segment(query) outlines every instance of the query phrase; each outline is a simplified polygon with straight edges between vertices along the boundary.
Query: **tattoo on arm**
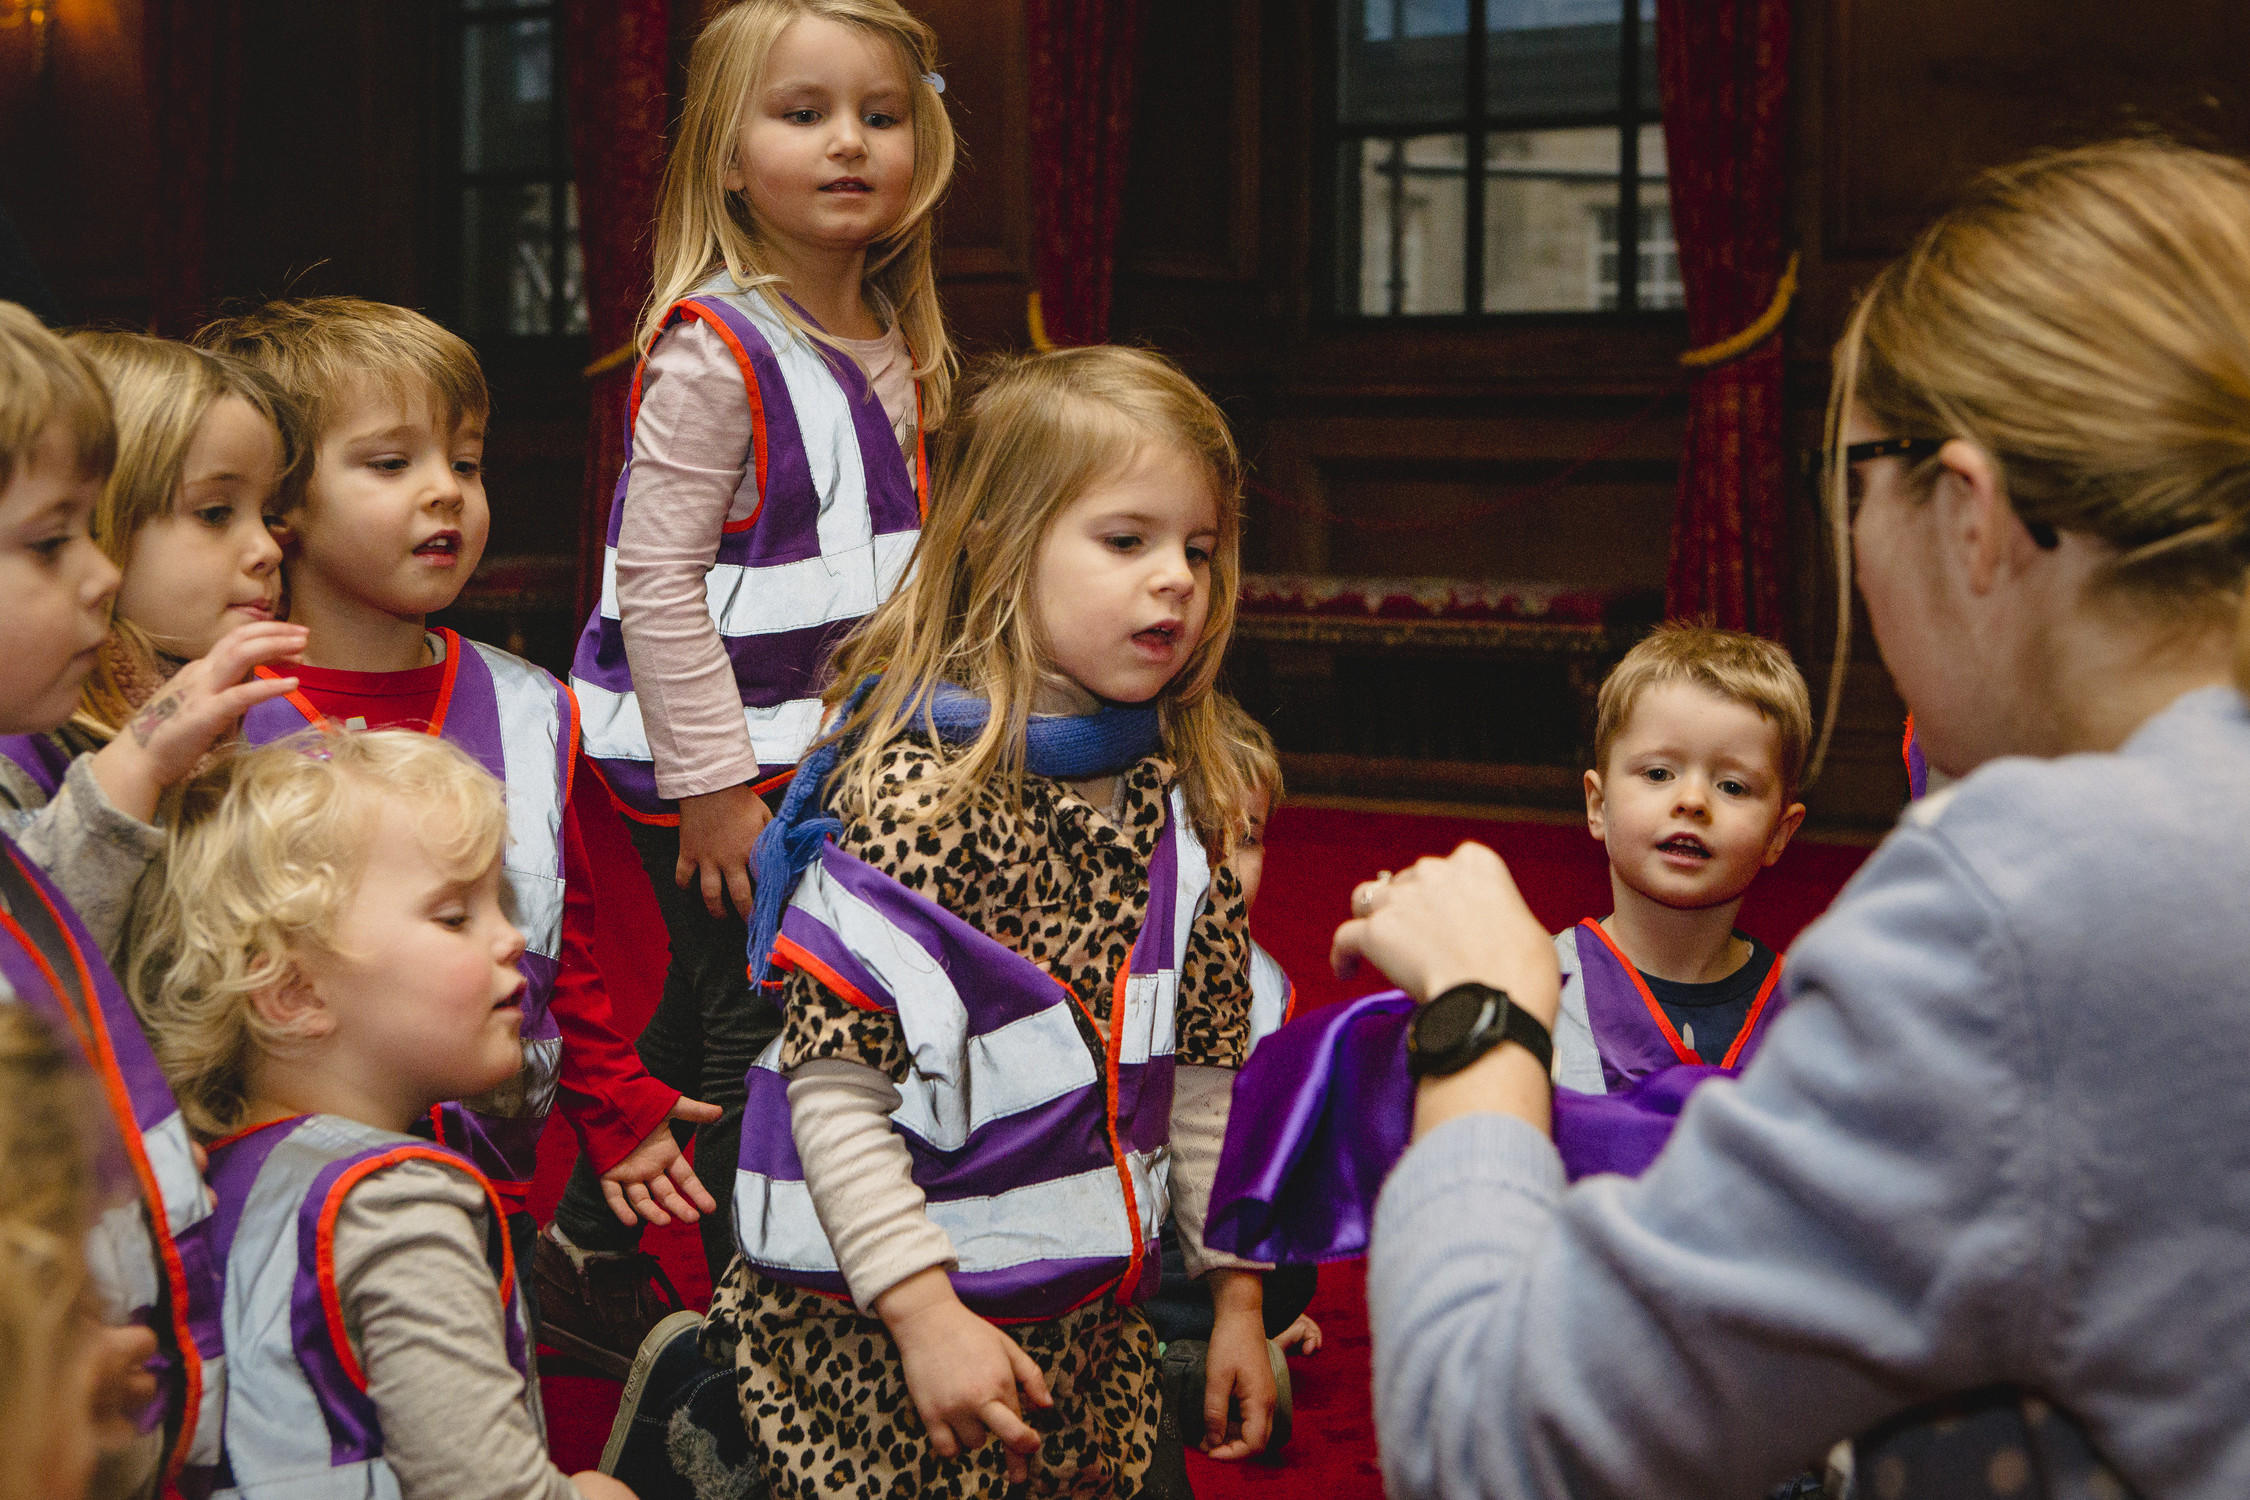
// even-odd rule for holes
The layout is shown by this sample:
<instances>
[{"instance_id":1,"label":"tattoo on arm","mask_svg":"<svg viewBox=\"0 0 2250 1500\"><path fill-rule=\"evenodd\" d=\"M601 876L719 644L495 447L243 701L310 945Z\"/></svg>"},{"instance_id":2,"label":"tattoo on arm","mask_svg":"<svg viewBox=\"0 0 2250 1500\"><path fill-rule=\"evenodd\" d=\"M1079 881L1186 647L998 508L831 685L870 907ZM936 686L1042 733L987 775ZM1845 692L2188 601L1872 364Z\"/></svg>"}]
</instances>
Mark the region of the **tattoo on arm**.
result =
<instances>
[{"instance_id":1,"label":"tattoo on arm","mask_svg":"<svg viewBox=\"0 0 2250 1500\"><path fill-rule=\"evenodd\" d=\"M160 726L179 712L181 705L177 693L169 693L146 706L131 723L130 727L137 744L145 749Z\"/></svg>"}]
</instances>

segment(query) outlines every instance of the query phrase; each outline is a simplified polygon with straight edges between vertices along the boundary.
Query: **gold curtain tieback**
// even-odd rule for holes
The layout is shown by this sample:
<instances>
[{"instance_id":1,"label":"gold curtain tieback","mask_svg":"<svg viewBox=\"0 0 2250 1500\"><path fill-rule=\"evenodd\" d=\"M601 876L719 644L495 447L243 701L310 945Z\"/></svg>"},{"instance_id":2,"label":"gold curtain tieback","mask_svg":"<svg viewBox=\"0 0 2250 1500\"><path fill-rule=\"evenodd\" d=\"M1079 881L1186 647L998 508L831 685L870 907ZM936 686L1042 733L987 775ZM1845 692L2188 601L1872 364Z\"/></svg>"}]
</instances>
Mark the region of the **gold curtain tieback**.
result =
<instances>
[{"instance_id":1,"label":"gold curtain tieback","mask_svg":"<svg viewBox=\"0 0 2250 1500\"><path fill-rule=\"evenodd\" d=\"M586 365L581 372L582 378L592 380L634 361L638 352L636 344L628 341Z\"/></svg>"},{"instance_id":2,"label":"gold curtain tieback","mask_svg":"<svg viewBox=\"0 0 2250 1500\"><path fill-rule=\"evenodd\" d=\"M1679 357L1679 364L1695 369L1706 369L1729 363L1746 355L1776 331L1790 308L1797 286L1799 254L1792 251L1771 302L1755 321L1736 333L1722 340L1684 352Z\"/></svg>"}]
</instances>

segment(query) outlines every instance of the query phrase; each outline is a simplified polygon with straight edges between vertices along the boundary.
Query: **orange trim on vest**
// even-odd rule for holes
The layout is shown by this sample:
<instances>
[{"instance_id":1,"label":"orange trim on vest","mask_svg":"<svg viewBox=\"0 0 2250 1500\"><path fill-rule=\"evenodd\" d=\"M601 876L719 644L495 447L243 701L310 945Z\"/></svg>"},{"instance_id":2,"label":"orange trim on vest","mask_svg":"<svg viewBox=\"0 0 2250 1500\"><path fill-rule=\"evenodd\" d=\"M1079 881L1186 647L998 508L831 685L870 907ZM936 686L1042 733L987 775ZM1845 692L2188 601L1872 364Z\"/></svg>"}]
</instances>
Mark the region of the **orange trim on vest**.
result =
<instances>
[{"instance_id":1,"label":"orange trim on vest","mask_svg":"<svg viewBox=\"0 0 2250 1500\"><path fill-rule=\"evenodd\" d=\"M756 794L761 796L785 786L794 779L797 767L793 767L752 785L751 790Z\"/></svg>"},{"instance_id":2,"label":"orange trim on vest","mask_svg":"<svg viewBox=\"0 0 2250 1500\"><path fill-rule=\"evenodd\" d=\"M1622 952L1595 918L1582 919L1581 926L1591 930L1616 958L1623 967L1660 1031L1680 1062L1692 1065L1702 1064L1703 1058L1685 1045L1674 1026L1657 1001L1639 970ZM1748 1024L1738 1036L1736 1045L1748 1031Z\"/></svg>"},{"instance_id":3,"label":"orange trim on vest","mask_svg":"<svg viewBox=\"0 0 2250 1500\"><path fill-rule=\"evenodd\" d=\"M915 380L916 420L915 486L920 520L926 524L929 506L929 477L921 382Z\"/></svg>"},{"instance_id":4,"label":"orange trim on vest","mask_svg":"<svg viewBox=\"0 0 2250 1500\"><path fill-rule=\"evenodd\" d=\"M295 707L311 728L326 729L332 727L330 722L300 687L281 696ZM269 680L278 680L286 675L268 666L260 665L253 669L256 676Z\"/></svg>"},{"instance_id":5,"label":"orange trim on vest","mask_svg":"<svg viewBox=\"0 0 2250 1500\"><path fill-rule=\"evenodd\" d=\"M608 782L598 762L589 760L587 764L614 808L621 816L638 823L650 826L678 827L681 822L679 813L646 813L634 808L617 794Z\"/></svg>"},{"instance_id":6,"label":"orange trim on vest","mask_svg":"<svg viewBox=\"0 0 2250 1500\"><path fill-rule=\"evenodd\" d=\"M232 1145L260 1132L280 1125L291 1124L306 1118L304 1114L297 1114L258 1124L244 1127L222 1137L206 1143L206 1150L213 1152Z\"/></svg>"},{"instance_id":7,"label":"orange trim on vest","mask_svg":"<svg viewBox=\"0 0 2250 1500\"><path fill-rule=\"evenodd\" d=\"M335 1273L333 1243L335 1222L348 1191L369 1174L406 1160L426 1159L468 1174L482 1189L493 1212L501 1241L500 1299L504 1316L513 1292L513 1263L505 1209L491 1182L469 1162L438 1147L408 1143L349 1167L332 1186L319 1216L316 1240L316 1270L328 1332L343 1372L364 1395L368 1388L367 1378L349 1342Z\"/></svg>"},{"instance_id":8,"label":"orange trim on vest","mask_svg":"<svg viewBox=\"0 0 2250 1500\"><path fill-rule=\"evenodd\" d=\"M777 934L772 955L774 963L779 967L807 973L854 1007L867 1012L889 1014L889 1009L877 1003L844 979L829 965L798 943L783 934Z\"/></svg>"},{"instance_id":9,"label":"orange trim on vest","mask_svg":"<svg viewBox=\"0 0 2250 1500\"><path fill-rule=\"evenodd\" d=\"M567 680L559 680L567 707L568 720L566 728L568 752L564 759L563 805L567 809L574 791L576 770L581 756L581 709L573 689Z\"/></svg>"},{"instance_id":10,"label":"orange trim on vest","mask_svg":"<svg viewBox=\"0 0 2250 1500\"><path fill-rule=\"evenodd\" d=\"M1784 957L1777 953L1769 972L1751 1006L1733 1043L1724 1057L1721 1067L1735 1068L1739 1056L1755 1028L1764 1009L1775 990L1784 965Z\"/></svg>"},{"instance_id":11,"label":"orange trim on vest","mask_svg":"<svg viewBox=\"0 0 2250 1500\"><path fill-rule=\"evenodd\" d=\"M456 631L438 626L436 632L444 643L445 654L444 671L436 703L427 727L428 734L442 737L442 730L448 714L464 649L464 643Z\"/></svg>"},{"instance_id":12,"label":"orange trim on vest","mask_svg":"<svg viewBox=\"0 0 2250 1500\"><path fill-rule=\"evenodd\" d=\"M79 1035L81 1047L91 1056L103 1091L120 1126L119 1133L130 1164L140 1185L171 1301L172 1322L186 1385L180 1436L165 1465L163 1484L170 1491L185 1467L198 1424L203 1388L201 1357L188 1317L188 1289L183 1262L170 1230L169 1211L147 1155L136 1113L124 1084L89 967L54 902L39 882L26 876L24 884L36 894L69 947L83 998L83 1021L46 955L8 912L0 908L0 926L38 966Z\"/></svg>"}]
</instances>

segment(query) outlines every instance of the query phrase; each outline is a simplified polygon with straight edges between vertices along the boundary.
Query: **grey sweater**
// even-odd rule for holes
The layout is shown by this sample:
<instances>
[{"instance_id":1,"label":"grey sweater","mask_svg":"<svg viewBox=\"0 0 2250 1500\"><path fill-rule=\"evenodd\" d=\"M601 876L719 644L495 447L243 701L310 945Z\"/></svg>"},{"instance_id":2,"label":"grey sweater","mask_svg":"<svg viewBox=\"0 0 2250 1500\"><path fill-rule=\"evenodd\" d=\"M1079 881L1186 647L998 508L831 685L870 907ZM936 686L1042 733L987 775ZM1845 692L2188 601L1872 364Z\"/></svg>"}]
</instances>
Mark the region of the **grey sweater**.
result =
<instances>
[{"instance_id":1,"label":"grey sweater","mask_svg":"<svg viewBox=\"0 0 2250 1500\"><path fill-rule=\"evenodd\" d=\"M2250 1495L2250 920L2250 714L2231 689L2186 694L2114 754L1996 762L1911 813L1789 956L1791 1006L1742 1080L1699 1090L1666 1151L1641 1180L1594 1179L1566 1192L1552 1144L1516 1119L1487 1114L1449 1122L1407 1152L1380 1200L1368 1280L1384 1468L1393 1495L1751 1497L1843 1439L1928 1396L2009 1380L2036 1388L2078 1413L2100 1450L2144 1496L2230 1500Z\"/></svg>"}]
</instances>

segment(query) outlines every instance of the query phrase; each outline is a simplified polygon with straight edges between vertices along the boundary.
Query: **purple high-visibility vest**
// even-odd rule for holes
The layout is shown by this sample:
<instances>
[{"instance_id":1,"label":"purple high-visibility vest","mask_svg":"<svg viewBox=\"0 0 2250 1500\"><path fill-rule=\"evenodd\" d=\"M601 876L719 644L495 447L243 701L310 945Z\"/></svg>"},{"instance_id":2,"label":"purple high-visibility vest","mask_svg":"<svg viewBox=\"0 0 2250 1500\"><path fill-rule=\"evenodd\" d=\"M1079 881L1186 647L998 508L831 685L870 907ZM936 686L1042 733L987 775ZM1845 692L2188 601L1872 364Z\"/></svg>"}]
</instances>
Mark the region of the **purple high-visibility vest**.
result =
<instances>
[{"instance_id":1,"label":"purple high-visibility vest","mask_svg":"<svg viewBox=\"0 0 2250 1500\"><path fill-rule=\"evenodd\" d=\"M89 1236L88 1259L112 1322L141 1322L159 1336L159 1376L168 1431L176 1432L163 1472L165 1492L173 1495L184 1467L214 1455L224 1370L219 1314L222 1271L210 1245L212 1199L194 1163L189 1132L131 1005L78 918L36 865L0 835L0 855L11 867L9 886L31 895L40 909L25 911L0 902L0 978L16 1000L41 1016L60 1038L76 1041L101 1090L138 1192L137 1198L104 1214ZM59 975L33 934L36 923L61 936L75 972Z\"/></svg>"},{"instance_id":2,"label":"purple high-visibility vest","mask_svg":"<svg viewBox=\"0 0 2250 1500\"><path fill-rule=\"evenodd\" d=\"M1250 1260L1301 1263L1350 1258L1365 1253L1380 1185L1409 1143L1416 1086L1406 1067L1405 1037L1415 1004L1392 990L1321 1010L1285 1026L1254 1052L1238 1080L1210 1207L1206 1239L1214 1247ZM1783 962L1778 958L1722 1066L1705 1065L1683 1043L1640 976L1591 921L1556 937L1564 988L1557 1016L1553 1137L1570 1180L1600 1173L1640 1174L1659 1154L1693 1091L1713 1079L1731 1076L1749 1063L1786 1001L1778 986Z\"/></svg>"},{"instance_id":3,"label":"purple high-visibility vest","mask_svg":"<svg viewBox=\"0 0 2250 1500\"><path fill-rule=\"evenodd\" d=\"M562 1041L550 1004L559 968L565 903L562 827L578 745L576 706L569 689L543 670L504 651L442 631L446 672L431 730L467 753L504 784L510 837L501 859L516 922L528 944L517 965L528 983L523 1002L524 1072L505 1086L473 1101L446 1104L432 1114L438 1138L462 1151L484 1174L502 1183L529 1184L537 1169L537 1144L559 1083ZM244 716L243 737L253 745L270 743L324 722L318 708L300 691L256 705Z\"/></svg>"},{"instance_id":4,"label":"purple high-visibility vest","mask_svg":"<svg viewBox=\"0 0 2250 1500\"><path fill-rule=\"evenodd\" d=\"M856 1007L897 1015L912 1061L892 1123L908 1150L931 1220L947 1232L959 1262L951 1282L964 1304L988 1319L1015 1321L1051 1318L1109 1292L1128 1302L1152 1295L1161 1273L1158 1233L1168 1210L1168 1150L1179 973L1190 931L1210 889L1210 869L1175 790L1167 826L1149 862L1147 916L1114 989L1105 1058L1093 1055L1072 1017L1077 997L1051 974L899 882L830 844L796 887L775 948L776 965L808 972ZM750 1070L734 1207L738 1244L749 1263L775 1279L834 1295L849 1291L817 1217L794 1144L778 1039Z\"/></svg>"},{"instance_id":5,"label":"purple high-visibility vest","mask_svg":"<svg viewBox=\"0 0 2250 1500\"><path fill-rule=\"evenodd\" d=\"M884 410L855 361L802 335L777 314L762 292L739 293L724 271L666 313L665 326L683 318L702 321L724 340L741 369L752 417L753 449L705 581L708 611L730 661L762 777L793 768L819 730L823 673L836 642L888 597L908 569L927 503L927 478L920 440L911 473ZM628 418L628 460L617 481L607 531L600 602L582 630L571 674L583 709L586 750L625 812L643 822L676 823L677 807L657 794L654 764L626 655L616 588L617 549L631 472L645 354L634 378Z\"/></svg>"},{"instance_id":6,"label":"purple high-visibility vest","mask_svg":"<svg viewBox=\"0 0 2250 1500\"><path fill-rule=\"evenodd\" d=\"M57 794L73 757L57 738L48 734L17 734L0 736L0 754L17 764L49 800Z\"/></svg>"},{"instance_id":7,"label":"purple high-visibility vest","mask_svg":"<svg viewBox=\"0 0 2250 1500\"><path fill-rule=\"evenodd\" d=\"M488 1201L487 1249L503 1308L507 1358L520 1374L528 1369L531 1341L507 1243L506 1213L492 1184L461 1155L442 1147L335 1116L313 1114L258 1127L216 1144L210 1150L210 1181L218 1201L213 1240L226 1276L222 1319L230 1363L229 1397L220 1422L220 1453L200 1479L216 1500L259 1500L268 1495L396 1497L397 1481L384 1457L383 1437L365 1373L350 1343L333 1258L333 1225L350 1190L369 1175L405 1160L430 1160L475 1179Z\"/></svg>"},{"instance_id":8,"label":"purple high-visibility vest","mask_svg":"<svg viewBox=\"0 0 2250 1500\"><path fill-rule=\"evenodd\" d=\"M1562 982L1556 1029L1556 1083L1582 1092L1618 1094L1656 1074L1675 1067L1711 1067L1683 1040L1638 971L1615 946L1597 922L1589 918L1555 937ZM1787 1000L1779 987L1784 961L1777 955L1737 1035L1715 1071L1733 1073L1748 1065ZM1600 1069L1597 1081L1586 1068L1582 1048L1568 1045L1589 1030Z\"/></svg>"}]
</instances>

